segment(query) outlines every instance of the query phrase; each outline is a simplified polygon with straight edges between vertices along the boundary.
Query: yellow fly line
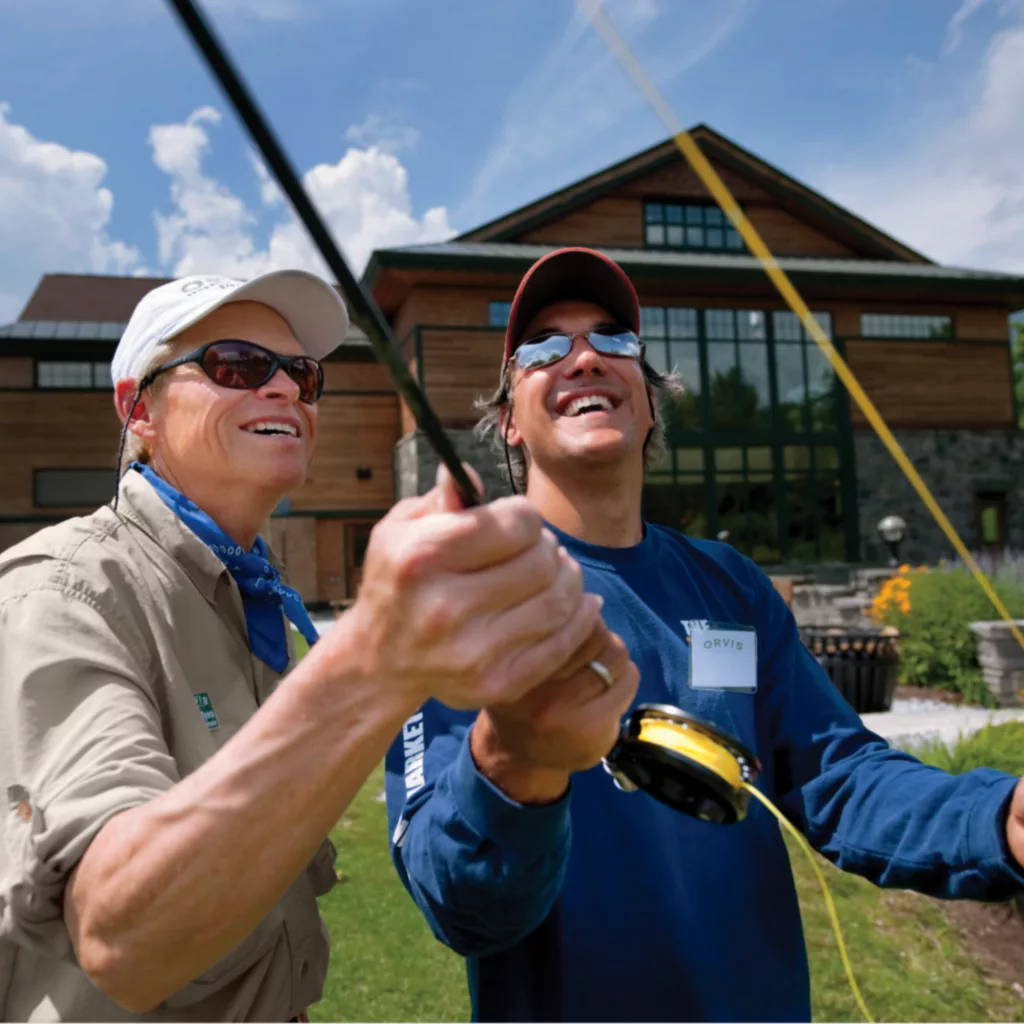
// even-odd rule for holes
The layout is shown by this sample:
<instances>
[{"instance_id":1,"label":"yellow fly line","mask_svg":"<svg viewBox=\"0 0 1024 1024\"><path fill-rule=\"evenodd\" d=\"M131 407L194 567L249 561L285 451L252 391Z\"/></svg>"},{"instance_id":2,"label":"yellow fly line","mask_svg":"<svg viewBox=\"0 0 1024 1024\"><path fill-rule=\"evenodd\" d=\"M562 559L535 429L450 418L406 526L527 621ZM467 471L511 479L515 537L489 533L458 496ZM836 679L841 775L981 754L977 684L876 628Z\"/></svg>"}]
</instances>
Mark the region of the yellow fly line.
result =
<instances>
[{"instance_id":1,"label":"yellow fly line","mask_svg":"<svg viewBox=\"0 0 1024 1024\"><path fill-rule=\"evenodd\" d=\"M815 319L806 304L697 144L684 128L653 82L606 15L599 0L578 0L588 17L640 91L670 132L678 148L740 234L787 304L822 351L840 379L972 574L1003 620L1007 622L1015 639L1024 649L1024 636L911 462L852 372Z\"/></svg>"}]
</instances>

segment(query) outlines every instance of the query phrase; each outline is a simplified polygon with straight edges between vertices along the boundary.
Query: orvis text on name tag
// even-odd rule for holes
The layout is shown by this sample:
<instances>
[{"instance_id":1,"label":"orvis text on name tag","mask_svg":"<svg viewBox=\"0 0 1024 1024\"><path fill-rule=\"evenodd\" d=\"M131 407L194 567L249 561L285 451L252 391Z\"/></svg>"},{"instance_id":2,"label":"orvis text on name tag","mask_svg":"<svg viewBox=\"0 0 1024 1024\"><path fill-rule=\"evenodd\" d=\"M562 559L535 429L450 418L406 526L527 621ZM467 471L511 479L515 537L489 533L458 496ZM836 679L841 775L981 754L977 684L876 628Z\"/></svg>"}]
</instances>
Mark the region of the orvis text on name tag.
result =
<instances>
[{"instance_id":1,"label":"orvis text on name tag","mask_svg":"<svg viewBox=\"0 0 1024 1024\"><path fill-rule=\"evenodd\" d=\"M755 628L735 625L721 626L711 623L706 629L693 633L690 645L690 684L693 689L722 690L741 692L755 692L757 688L757 637Z\"/></svg>"}]
</instances>

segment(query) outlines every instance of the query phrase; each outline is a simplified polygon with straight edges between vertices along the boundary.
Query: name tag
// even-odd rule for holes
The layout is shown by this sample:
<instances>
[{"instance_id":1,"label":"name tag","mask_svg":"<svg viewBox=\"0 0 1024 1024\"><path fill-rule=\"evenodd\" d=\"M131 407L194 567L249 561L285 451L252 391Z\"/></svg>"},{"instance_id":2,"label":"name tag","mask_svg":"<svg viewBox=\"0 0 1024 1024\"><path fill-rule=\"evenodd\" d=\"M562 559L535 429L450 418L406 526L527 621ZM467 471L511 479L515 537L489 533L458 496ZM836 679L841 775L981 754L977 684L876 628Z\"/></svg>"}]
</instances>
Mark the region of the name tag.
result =
<instances>
[{"instance_id":1,"label":"name tag","mask_svg":"<svg viewBox=\"0 0 1024 1024\"><path fill-rule=\"evenodd\" d=\"M209 695L204 692L199 693L194 693L193 696L207 726L211 731L219 728L219 723Z\"/></svg>"},{"instance_id":2,"label":"name tag","mask_svg":"<svg viewBox=\"0 0 1024 1024\"><path fill-rule=\"evenodd\" d=\"M754 693L757 688L757 675L756 630L750 626L711 624L707 628L693 632L690 639L690 686L695 689Z\"/></svg>"}]
</instances>

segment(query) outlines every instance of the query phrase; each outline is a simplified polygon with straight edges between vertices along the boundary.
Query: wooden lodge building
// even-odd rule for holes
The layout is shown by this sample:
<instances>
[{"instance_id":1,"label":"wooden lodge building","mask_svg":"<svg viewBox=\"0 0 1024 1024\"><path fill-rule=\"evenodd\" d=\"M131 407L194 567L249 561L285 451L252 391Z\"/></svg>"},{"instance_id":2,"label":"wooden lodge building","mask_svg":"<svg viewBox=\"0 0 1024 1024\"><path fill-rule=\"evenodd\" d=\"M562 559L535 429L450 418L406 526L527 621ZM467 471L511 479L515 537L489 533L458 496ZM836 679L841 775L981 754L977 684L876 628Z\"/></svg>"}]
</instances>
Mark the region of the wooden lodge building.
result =
<instances>
[{"instance_id":1,"label":"wooden lodge building","mask_svg":"<svg viewBox=\"0 0 1024 1024\"><path fill-rule=\"evenodd\" d=\"M766 567L804 568L879 562L885 555L875 529L884 514L899 513L910 526L903 554L913 562L950 555L946 541L870 427L836 382L829 366L669 140L444 243L379 250L372 255L363 278L391 323L405 355L461 453L481 470L493 495L505 490L493 454L473 436L474 400L496 387L509 302L523 273L536 258L560 244L583 244L604 250L629 272L643 305L643 339L653 365L678 369L688 393L667 410L669 453L648 473L646 516L701 537L728 531L730 541ZM1008 339L1008 314L1024 307L1024 277L938 265L703 125L693 134L833 340L969 546L976 549L1024 546L1024 443L1018 431ZM90 510L111 497L118 430L110 389L110 357L137 300L160 280L47 274L16 322L0 330L0 550L50 522ZM357 327L327 362L318 451L307 483L271 521L272 541L285 559L293 582L309 603L346 600L357 588L368 531L398 497L430 487L435 460Z\"/></svg>"}]
</instances>

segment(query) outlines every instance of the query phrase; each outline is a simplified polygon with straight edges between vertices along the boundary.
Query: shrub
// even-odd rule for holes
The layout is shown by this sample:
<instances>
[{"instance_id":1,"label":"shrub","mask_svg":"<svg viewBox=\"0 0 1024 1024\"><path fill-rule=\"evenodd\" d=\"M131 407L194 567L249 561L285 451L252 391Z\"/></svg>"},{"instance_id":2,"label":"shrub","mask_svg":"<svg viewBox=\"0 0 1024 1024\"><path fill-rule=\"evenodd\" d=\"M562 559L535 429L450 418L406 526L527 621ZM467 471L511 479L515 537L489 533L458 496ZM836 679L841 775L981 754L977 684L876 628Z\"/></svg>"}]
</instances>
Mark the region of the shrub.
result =
<instances>
[{"instance_id":1,"label":"shrub","mask_svg":"<svg viewBox=\"0 0 1024 1024\"><path fill-rule=\"evenodd\" d=\"M958 775L978 767L989 767L1018 776L1024 776L1024 722L1014 721L995 725L989 725L951 747L939 741L927 742L913 751L920 760L938 767L952 774Z\"/></svg>"},{"instance_id":2,"label":"shrub","mask_svg":"<svg viewBox=\"0 0 1024 1024\"><path fill-rule=\"evenodd\" d=\"M887 581L870 611L877 620L900 630L900 681L906 685L941 688L960 692L968 702L991 706L994 702L977 663L977 642L967 625L972 621L991 620L998 617L994 607L970 572L960 566L940 567L939 572L903 566L892 580ZM996 573L991 583L1013 617L1024 616L1024 588L1009 573Z\"/></svg>"}]
</instances>

